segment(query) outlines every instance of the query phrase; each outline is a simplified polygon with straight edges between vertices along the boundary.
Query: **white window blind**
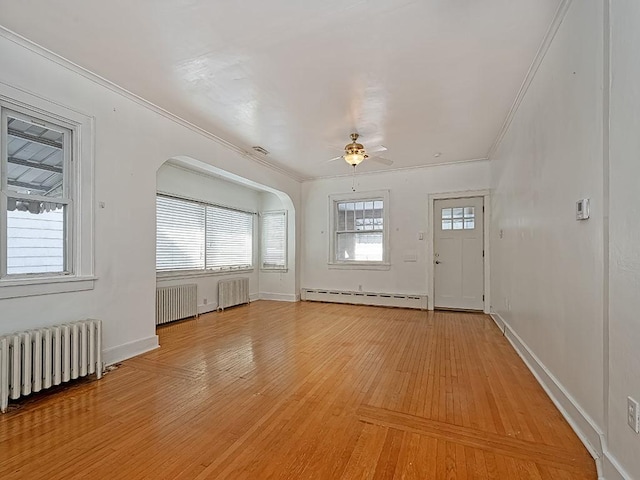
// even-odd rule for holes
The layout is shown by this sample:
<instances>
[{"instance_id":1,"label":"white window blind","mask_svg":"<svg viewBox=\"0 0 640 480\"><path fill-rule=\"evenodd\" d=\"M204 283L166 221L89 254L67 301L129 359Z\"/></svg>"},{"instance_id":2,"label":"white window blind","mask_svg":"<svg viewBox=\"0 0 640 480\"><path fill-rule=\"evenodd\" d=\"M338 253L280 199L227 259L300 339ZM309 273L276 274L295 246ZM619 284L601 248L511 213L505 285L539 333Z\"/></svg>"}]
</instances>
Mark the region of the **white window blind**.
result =
<instances>
[{"instance_id":1,"label":"white window blind","mask_svg":"<svg viewBox=\"0 0 640 480\"><path fill-rule=\"evenodd\" d=\"M205 206L195 202L163 196L157 196L157 232L156 267L158 271L181 270L205 269L204 245L205 237Z\"/></svg>"},{"instance_id":2,"label":"white window blind","mask_svg":"<svg viewBox=\"0 0 640 480\"><path fill-rule=\"evenodd\" d=\"M253 255L253 214L221 207L207 206L206 249L207 268L217 270L251 268Z\"/></svg>"},{"instance_id":3,"label":"white window blind","mask_svg":"<svg viewBox=\"0 0 640 480\"><path fill-rule=\"evenodd\" d=\"M253 214L251 213L179 198L157 195L157 230L156 267L157 271L200 270L228 270L253 268Z\"/></svg>"},{"instance_id":4,"label":"white window blind","mask_svg":"<svg viewBox=\"0 0 640 480\"><path fill-rule=\"evenodd\" d=\"M287 222L286 211L278 211L276 212L263 212L261 215L262 224L261 235L261 268L267 270L285 270L287 267Z\"/></svg>"}]
</instances>

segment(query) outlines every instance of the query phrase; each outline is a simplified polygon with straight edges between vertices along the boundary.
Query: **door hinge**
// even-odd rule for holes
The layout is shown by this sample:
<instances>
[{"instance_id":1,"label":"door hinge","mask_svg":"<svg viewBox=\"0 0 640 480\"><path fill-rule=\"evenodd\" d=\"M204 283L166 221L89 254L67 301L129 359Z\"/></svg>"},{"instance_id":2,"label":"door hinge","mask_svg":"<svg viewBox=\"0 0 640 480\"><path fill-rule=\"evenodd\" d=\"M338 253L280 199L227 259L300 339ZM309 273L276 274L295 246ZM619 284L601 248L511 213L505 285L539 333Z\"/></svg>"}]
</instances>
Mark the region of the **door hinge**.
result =
<instances>
[{"instance_id":1,"label":"door hinge","mask_svg":"<svg viewBox=\"0 0 640 480\"><path fill-rule=\"evenodd\" d=\"M485 299L485 295L482 296L483 302Z\"/></svg>"},{"instance_id":2,"label":"door hinge","mask_svg":"<svg viewBox=\"0 0 640 480\"><path fill-rule=\"evenodd\" d=\"M485 212L485 208L483 204L482 210L483 214Z\"/></svg>"},{"instance_id":3,"label":"door hinge","mask_svg":"<svg viewBox=\"0 0 640 480\"><path fill-rule=\"evenodd\" d=\"M485 252L483 249L482 254L483 259L485 256Z\"/></svg>"}]
</instances>

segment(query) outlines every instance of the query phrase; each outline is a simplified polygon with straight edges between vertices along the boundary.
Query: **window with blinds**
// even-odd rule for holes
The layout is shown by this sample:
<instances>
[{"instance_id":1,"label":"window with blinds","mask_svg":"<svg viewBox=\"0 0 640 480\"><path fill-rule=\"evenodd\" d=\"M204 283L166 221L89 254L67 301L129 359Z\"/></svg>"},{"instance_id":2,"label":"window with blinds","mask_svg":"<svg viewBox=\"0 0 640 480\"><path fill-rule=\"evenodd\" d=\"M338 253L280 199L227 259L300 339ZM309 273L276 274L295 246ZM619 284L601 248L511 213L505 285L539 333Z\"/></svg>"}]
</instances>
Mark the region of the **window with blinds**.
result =
<instances>
[{"instance_id":1,"label":"window with blinds","mask_svg":"<svg viewBox=\"0 0 640 480\"><path fill-rule=\"evenodd\" d=\"M157 230L156 267L157 271L200 270L227 270L252 268L253 248L253 213L167 196L157 195Z\"/></svg>"},{"instance_id":2,"label":"window with blinds","mask_svg":"<svg viewBox=\"0 0 640 480\"><path fill-rule=\"evenodd\" d=\"M287 222L286 211L274 211L272 212L263 212L261 215L261 268L264 270L287 270Z\"/></svg>"},{"instance_id":3,"label":"window with blinds","mask_svg":"<svg viewBox=\"0 0 640 480\"><path fill-rule=\"evenodd\" d=\"M230 209L213 206L206 206L206 217L207 221L206 230L206 265L208 269L220 270L229 269L244 269L252 267L253 225L253 214Z\"/></svg>"}]
</instances>

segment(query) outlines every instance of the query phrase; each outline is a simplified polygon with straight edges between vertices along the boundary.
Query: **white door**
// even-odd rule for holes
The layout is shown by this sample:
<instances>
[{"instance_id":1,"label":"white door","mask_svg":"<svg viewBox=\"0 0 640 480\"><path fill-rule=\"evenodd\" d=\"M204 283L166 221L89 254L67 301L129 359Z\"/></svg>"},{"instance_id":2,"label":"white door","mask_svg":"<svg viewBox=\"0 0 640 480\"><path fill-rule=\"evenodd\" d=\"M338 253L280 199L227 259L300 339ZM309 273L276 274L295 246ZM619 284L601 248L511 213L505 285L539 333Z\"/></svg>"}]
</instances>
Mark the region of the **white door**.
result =
<instances>
[{"instance_id":1,"label":"white door","mask_svg":"<svg viewBox=\"0 0 640 480\"><path fill-rule=\"evenodd\" d=\"M484 310L484 232L483 197L463 198L439 200L434 201L434 307L470 310Z\"/></svg>"}]
</instances>

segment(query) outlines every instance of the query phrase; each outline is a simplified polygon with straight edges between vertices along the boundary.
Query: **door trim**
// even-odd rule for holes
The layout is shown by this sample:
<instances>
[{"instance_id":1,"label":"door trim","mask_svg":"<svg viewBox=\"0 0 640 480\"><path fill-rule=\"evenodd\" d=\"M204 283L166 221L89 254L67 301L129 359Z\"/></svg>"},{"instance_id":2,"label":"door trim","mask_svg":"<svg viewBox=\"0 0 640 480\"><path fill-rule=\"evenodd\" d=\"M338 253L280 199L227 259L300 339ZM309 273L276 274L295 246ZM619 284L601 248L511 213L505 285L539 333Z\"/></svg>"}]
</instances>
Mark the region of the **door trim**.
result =
<instances>
[{"instance_id":1,"label":"door trim","mask_svg":"<svg viewBox=\"0 0 640 480\"><path fill-rule=\"evenodd\" d=\"M427 224L431 233L427 237L427 273L428 295L428 310L434 310L435 281L434 256L434 238L435 234L434 227L434 201L439 200L473 197L483 197L484 201L484 230L483 234L484 240L484 313L490 314L490 254L491 250L490 245L490 225L491 213L490 190L485 189L483 190L472 190L456 192L448 192L432 194L428 194Z\"/></svg>"}]
</instances>

